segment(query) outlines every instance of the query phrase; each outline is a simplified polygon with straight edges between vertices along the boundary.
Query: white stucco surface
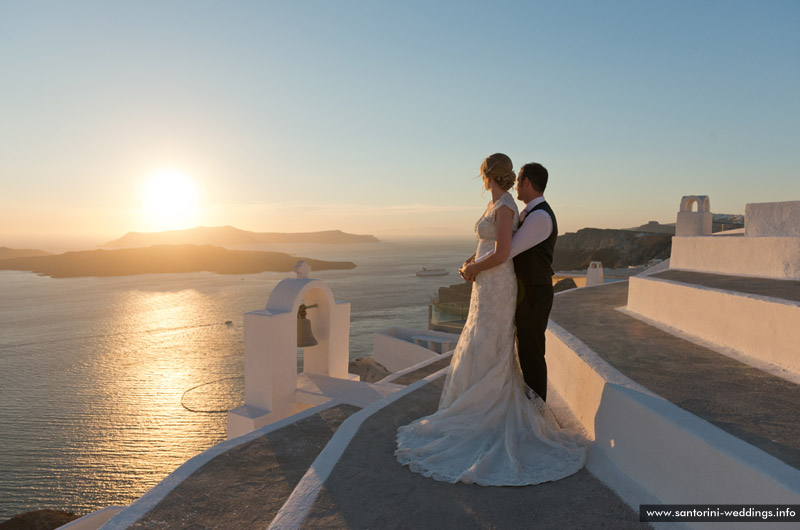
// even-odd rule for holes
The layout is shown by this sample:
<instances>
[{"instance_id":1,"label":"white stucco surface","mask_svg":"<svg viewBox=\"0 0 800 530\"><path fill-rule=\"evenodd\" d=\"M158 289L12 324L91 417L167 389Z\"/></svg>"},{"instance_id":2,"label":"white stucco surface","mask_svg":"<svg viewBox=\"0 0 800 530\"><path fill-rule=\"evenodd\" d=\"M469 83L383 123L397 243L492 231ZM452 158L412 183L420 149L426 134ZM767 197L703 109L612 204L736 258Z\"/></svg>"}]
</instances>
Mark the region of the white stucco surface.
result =
<instances>
[{"instance_id":1,"label":"white stucco surface","mask_svg":"<svg viewBox=\"0 0 800 530\"><path fill-rule=\"evenodd\" d=\"M647 276L668 270L671 262L670 258L668 258L648 268L637 275L638 276Z\"/></svg>"},{"instance_id":2,"label":"white stucco surface","mask_svg":"<svg viewBox=\"0 0 800 530\"><path fill-rule=\"evenodd\" d=\"M718 274L784 279L800 280L800 237L719 237L713 236L679 237L672 238L670 268Z\"/></svg>"},{"instance_id":3,"label":"white stucco surface","mask_svg":"<svg viewBox=\"0 0 800 530\"><path fill-rule=\"evenodd\" d=\"M289 313L295 320L300 303L305 303L313 334L319 343L315 346L304 348L304 372L315 373L337 377L346 377L349 357L350 302L335 300L329 286L321 280L305 278L289 279L281 281L270 294L265 311L272 314ZM295 343L290 356L294 361L296 353L296 323L271 332L285 334ZM244 334L247 338L247 320Z\"/></svg>"},{"instance_id":4,"label":"white stucco surface","mask_svg":"<svg viewBox=\"0 0 800 530\"><path fill-rule=\"evenodd\" d=\"M800 303L791 301L716 289L647 277L632 277L629 281L629 290L627 310L725 348L730 348L750 358L776 366L800 375Z\"/></svg>"},{"instance_id":5,"label":"white stucco surface","mask_svg":"<svg viewBox=\"0 0 800 530\"><path fill-rule=\"evenodd\" d=\"M786 202L752 203L746 205L745 214L745 235L754 237L773 236L785 236L800 237L800 201L784 201Z\"/></svg>"},{"instance_id":6,"label":"white stucco surface","mask_svg":"<svg viewBox=\"0 0 800 530\"><path fill-rule=\"evenodd\" d=\"M398 327L391 327L376 333L373 338L373 358L391 372L398 372L435 357L440 357L439 353L414 343L414 336L427 336L449 340L454 346L458 339L458 335L450 333Z\"/></svg>"},{"instance_id":7,"label":"white stucco surface","mask_svg":"<svg viewBox=\"0 0 800 530\"><path fill-rule=\"evenodd\" d=\"M104 524L123 510L126 506L109 506L102 509L92 512L64 525L58 527L58 530L97 530Z\"/></svg>"},{"instance_id":8,"label":"white stucco surface","mask_svg":"<svg viewBox=\"0 0 800 530\"><path fill-rule=\"evenodd\" d=\"M315 405L324 403L331 400L364 408L404 387L398 385L384 382L370 383L354 380L302 373L298 377L298 386L295 396L297 402Z\"/></svg>"},{"instance_id":9,"label":"white stucco surface","mask_svg":"<svg viewBox=\"0 0 800 530\"><path fill-rule=\"evenodd\" d=\"M303 373L347 380L359 380L358 376L348 373L349 353L350 302L335 300L329 286L321 280L307 278L309 267L301 261L295 269L299 277L283 279L271 292L264 310L245 313L244 339L245 343L245 404L228 413L228 437L233 438L299 412L320 402L312 393L297 393L298 382L297 367L297 315L301 304L305 304L312 331L318 345L303 348ZM312 397L308 403L297 398Z\"/></svg>"},{"instance_id":10,"label":"white stucco surface","mask_svg":"<svg viewBox=\"0 0 800 530\"><path fill-rule=\"evenodd\" d=\"M697 236L708 235L712 233L713 216L710 210L710 200L708 196L704 195L691 195L682 197L679 211L677 215L676 230L676 236Z\"/></svg>"},{"instance_id":11,"label":"white stucco surface","mask_svg":"<svg viewBox=\"0 0 800 530\"><path fill-rule=\"evenodd\" d=\"M683 340L700 346L731 358L771 375L781 378L792 383L800 385L800 373L794 372L746 354L738 350L718 344L693 334L688 333L680 329L652 319L628 310L627 307L619 307L615 310Z\"/></svg>"},{"instance_id":12,"label":"white stucco surface","mask_svg":"<svg viewBox=\"0 0 800 530\"><path fill-rule=\"evenodd\" d=\"M587 269L586 278L586 282L585 286L589 287L597 285L602 285L604 282L604 273L603 269L602 262L596 261L592 261Z\"/></svg>"},{"instance_id":13,"label":"white stucco surface","mask_svg":"<svg viewBox=\"0 0 800 530\"><path fill-rule=\"evenodd\" d=\"M800 503L800 471L744 442L656 395L622 375L578 339L551 321L547 333L548 374L551 385L556 388L594 440L589 450L586 466L595 475L617 492L626 503L638 511L639 504L678 503L690 504L705 503ZM701 523L686 523L685 528L706 528ZM672 528L676 526L655 524L655 528Z\"/></svg>"}]
</instances>

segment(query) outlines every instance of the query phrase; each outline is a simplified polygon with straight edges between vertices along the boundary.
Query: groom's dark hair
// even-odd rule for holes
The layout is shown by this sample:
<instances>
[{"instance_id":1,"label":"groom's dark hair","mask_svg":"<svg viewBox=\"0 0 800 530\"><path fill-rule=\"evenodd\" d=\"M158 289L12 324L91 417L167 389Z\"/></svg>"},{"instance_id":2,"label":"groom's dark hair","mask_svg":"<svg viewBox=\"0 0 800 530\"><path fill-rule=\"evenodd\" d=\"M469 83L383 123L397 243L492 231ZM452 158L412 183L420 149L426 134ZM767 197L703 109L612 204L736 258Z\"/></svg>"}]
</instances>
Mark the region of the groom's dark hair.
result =
<instances>
[{"instance_id":1,"label":"groom's dark hair","mask_svg":"<svg viewBox=\"0 0 800 530\"><path fill-rule=\"evenodd\" d=\"M548 172L545 167L538 163L529 163L522 166L520 170L520 179L527 179L532 185L533 189L540 193L544 193L548 180Z\"/></svg>"}]
</instances>

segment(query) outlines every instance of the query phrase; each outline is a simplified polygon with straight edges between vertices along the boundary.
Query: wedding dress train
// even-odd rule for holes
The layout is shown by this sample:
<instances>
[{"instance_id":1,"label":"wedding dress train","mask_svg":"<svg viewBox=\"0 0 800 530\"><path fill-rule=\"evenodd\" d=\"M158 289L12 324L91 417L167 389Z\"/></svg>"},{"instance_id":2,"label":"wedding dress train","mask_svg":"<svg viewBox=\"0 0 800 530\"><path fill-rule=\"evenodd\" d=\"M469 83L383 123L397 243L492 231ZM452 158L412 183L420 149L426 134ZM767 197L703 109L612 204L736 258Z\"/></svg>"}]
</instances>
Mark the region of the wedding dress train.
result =
<instances>
[{"instance_id":1,"label":"wedding dress train","mask_svg":"<svg viewBox=\"0 0 800 530\"><path fill-rule=\"evenodd\" d=\"M557 480L581 470L585 459L585 439L580 432L561 429L547 405L525 385L516 352L514 318L517 290L513 261L479 273L473 286L468 317L454 352L437 412L398 429L396 459L413 471L440 481L474 483L486 486L521 486ZM495 214L500 207L507 206L514 212L514 227L518 224L517 206L511 195L507 193L487 209L475 227L479 241L476 260L494 251L496 235Z\"/></svg>"}]
</instances>

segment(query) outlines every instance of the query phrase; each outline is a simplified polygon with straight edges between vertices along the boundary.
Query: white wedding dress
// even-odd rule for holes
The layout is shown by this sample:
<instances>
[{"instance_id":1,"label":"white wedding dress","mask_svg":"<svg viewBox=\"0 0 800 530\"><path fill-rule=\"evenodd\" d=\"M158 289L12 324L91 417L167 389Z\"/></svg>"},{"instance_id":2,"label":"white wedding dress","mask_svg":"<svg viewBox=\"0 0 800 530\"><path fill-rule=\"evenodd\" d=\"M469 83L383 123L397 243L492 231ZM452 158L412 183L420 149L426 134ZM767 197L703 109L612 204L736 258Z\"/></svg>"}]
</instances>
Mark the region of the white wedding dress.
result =
<instances>
[{"instance_id":1,"label":"white wedding dress","mask_svg":"<svg viewBox=\"0 0 800 530\"><path fill-rule=\"evenodd\" d=\"M517 283L512 260L479 273L473 286L468 317L454 352L437 412L398 429L396 459L413 471L440 481L474 483L486 486L521 486L557 480L581 470L585 459L585 437L577 430L568 431L561 428L547 405L525 385L516 352L514 319L517 293ZM518 226L518 211L514 199L508 192L492 205L476 224L476 233L479 240L476 260L494 251L496 237L495 214L500 207L507 206L514 212L513 227Z\"/></svg>"}]
</instances>

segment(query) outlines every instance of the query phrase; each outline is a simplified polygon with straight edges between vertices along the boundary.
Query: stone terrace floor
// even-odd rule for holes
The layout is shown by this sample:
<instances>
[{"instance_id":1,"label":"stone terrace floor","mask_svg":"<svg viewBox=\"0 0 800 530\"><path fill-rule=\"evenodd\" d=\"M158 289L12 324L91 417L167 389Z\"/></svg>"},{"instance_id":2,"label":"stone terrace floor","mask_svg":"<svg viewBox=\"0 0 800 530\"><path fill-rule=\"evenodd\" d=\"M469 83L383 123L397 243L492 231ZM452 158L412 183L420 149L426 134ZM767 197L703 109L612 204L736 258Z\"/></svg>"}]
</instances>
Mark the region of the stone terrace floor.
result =
<instances>
[{"instance_id":1,"label":"stone terrace floor","mask_svg":"<svg viewBox=\"0 0 800 530\"><path fill-rule=\"evenodd\" d=\"M267 527L308 468L342 422L360 408L349 405L338 405L236 447L214 458L195 472L169 493L151 510L129 528L136 529L249 530Z\"/></svg>"},{"instance_id":2,"label":"stone terrace floor","mask_svg":"<svg viewBox=\"0 0 800 530\"><path fill-rule=\"evenodd\" d=\"M442 376L381 410L365 421L325 483L302 528L307 529L430 529L434 530L465 529L605 529L609 530L651 528L648 524L638 522L638 513L627 506L615 493L584 469L576 474L559 481L524 487L485 487L477 485L442 483L412 472L398 464L394 456L396 428L436 411L444 380Z\"/></svg>"},{"instance_id":3,"label":"stone terrace floor","mask_svg":"<svg viewBox=\"0 0 800 530\"><path fill-rule=\"evenodd\" d=\"M638 514L624 503L614 492L585 470L556 482L524 487L484 487L476 485L442 483L411 472L397 463L393 455L397 428L436 410L444 381L443 375L379 411L364 422L328 479L302 527L333 529L508 529L512 528L573 529L651 529L648 524L638 522ZM313 460L341 423L359 409L346 405L338 405L237 447L211 460L174 489L152 510L130 528L212 530L266 528ZM449 365L449 357L398 378L397 384L411 384Z\"/></svg>"},{"instance_id":4,"label":"stone terrace floor","mask_svg":"<svg viewBox=\"0 0 800 530\"><path fill-rule=\"evenodd\" d=\"M550 319L577 337L604 359L626 376L686 410L796 468L800 468L800 426L797 421L800 408L800 385L766 373L709 349L669 334L616 310L627 305L628 281L590 288L571 290L556 296ZM679 271L669 271L653 277L734 290L739 287L749 293L786 298L787 294L800 289L800 282L728 277Z\"/></svg>"},{"instance_id":5,"label":"stone terrace floor","mask_svg":"<svg viewBox=\"0 0 800 530\"><path fill-rule=\"evenodd\" d=\"M762 278L730 276L679 270L668 270L660 273L652 274L652 278L660 279L737 292L745 294L753 294L768 297L778 298L791 301L800 302L800 281L766 279Z\"/></svg>"}]
</instances>

